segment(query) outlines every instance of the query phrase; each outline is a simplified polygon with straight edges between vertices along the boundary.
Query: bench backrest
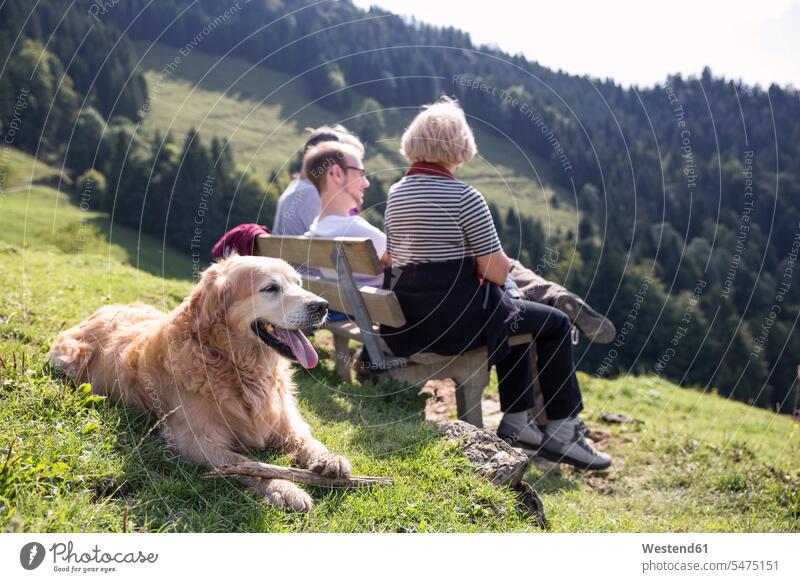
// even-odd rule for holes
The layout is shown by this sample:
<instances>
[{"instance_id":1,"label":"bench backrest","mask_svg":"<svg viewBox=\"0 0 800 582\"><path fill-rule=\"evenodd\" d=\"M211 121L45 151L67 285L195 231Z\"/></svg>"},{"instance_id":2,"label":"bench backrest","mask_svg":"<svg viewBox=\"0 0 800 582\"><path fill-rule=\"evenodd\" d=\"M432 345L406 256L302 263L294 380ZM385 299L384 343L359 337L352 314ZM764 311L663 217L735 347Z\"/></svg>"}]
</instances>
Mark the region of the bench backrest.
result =
<instances>
[{"instance_id":1,"label":"bench backrest","mask_svg":"<svg viewBox=\"0 0 800 582\"><path fill-rule=\"evenodd\" d=\"M296 266L336 269L336 265L332 259L334 248L337 243L342 245L353 272L375 276L383 274L383 266L378 258L371 240L367 238L344 237L326 238L310 238L302 236L287 236L261 235L257 237L255 250L258 255L280 258Z\"/></svg>"},{"instance_id":2,"label":"bench backrest","mask_svg":"<svg viewBox=\"0 0 800 582\"><path fill-rule=\"evenodd\" d=\"M396 296L392 291L366 286L358 286L352 277L353 273L377 276L383 274L383 267L370 239L350 237L322 238L311 238L300 236L285 236L263 235L257 237L254 248L255 255L280 258L297 267L330 269L336 271L339 280L335 281L319 276L303 275L304 286L329 302L331 308L343 312L354 314L358 308L351 305L341 278L349 278L353 288L359 294L371 322L381 323L394 327L405 325L405 319Z\"/></svg>"}]
</instances>

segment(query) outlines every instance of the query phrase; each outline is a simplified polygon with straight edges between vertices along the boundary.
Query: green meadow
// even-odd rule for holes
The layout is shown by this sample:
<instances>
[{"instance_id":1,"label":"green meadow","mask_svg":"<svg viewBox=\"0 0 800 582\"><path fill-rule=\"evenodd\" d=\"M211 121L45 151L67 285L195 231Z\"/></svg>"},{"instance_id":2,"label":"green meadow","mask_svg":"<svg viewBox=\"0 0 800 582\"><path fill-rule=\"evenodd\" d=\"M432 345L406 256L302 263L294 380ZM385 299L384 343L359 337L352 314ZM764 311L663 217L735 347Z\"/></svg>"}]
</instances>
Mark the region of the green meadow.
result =
<instances>
[{"instance_id":1,"label":"green meadow","mask_svg":"<svg viewBox=\"0 0 800 582\"><path fill-rule=\"evenodd\" d=\"M197 128L204 140L216 136L232 141L238 162L266 176L273 171L287 168L295 158L304 141L304 128L334 123L351 124L359 107L356 103L346 115L335 115L317 104L311 94L309 79L258 66L234 57L220 58L196 49L181 59L177 66L164 69L179 55L174 48L160 44L136 43L148 84L150 97L144 121L144 132L169 132L181 140L191 128ZM563 201L575 201L572 192L559 192L560 202L553 203L554 192L543 162L519 149L517 145L476 121L475 126L479 156L458 171L458 177L476 187L505 214L511 207L517 213L537 218L543 225L548 236L571 229L576 233L579 217L573 207ZM384 113L386 129L375 142L366 144L368 177L376 177L385 183L390 183L400 176L406 167L399 150L402 131L417 110L388 110ZM358 102L358 93L354 92L353 100Z\"/></svg>"},{"instance_id":2,"label":"green meadow","mask_svg":"<svg viewBox=\"0 0 800 582\"><path fill-rule=\"evenodd\" d=\"M352 490L309 489L317 506L307 515L288 514L267 506L234 481L200 479L206 469L181 461L158 437L150 422L137 412L90 395L87 386L76 386L52 376L44 357L58 331L79 322L103 304L139 300L167 310L176 306L192 287L190 260L164 249L161 241L110 225L105 216L82 211L68 196L46 186L25 187L33 160L15 152L17 189L8 186L0 195L0 527L3 531L96 532L148 531L467 532L540 531L534 520L523 511L511 489L495 487L477 476L455 449L438 438L435 427L424 419L424 401L415 392L386 380L373 387L341 382L334 374L327 341L320 341L321 365L296 374L300 406L319 440L351 459L356 473L394 477L393 487ZM587 408L586 417L598 446L612 453L615 462L607 472L587 473L556 465L531 465L524 478L541 494L552 531L579 532L641 531L797 532L800 528L799 424L771 412L650 377L591 378L581 374ZM638 421L625 424L604 424L602 412L618 412ZM283 464L289 461L279 453L252 453L262 460Z\"/></svg>"}]
</instances>

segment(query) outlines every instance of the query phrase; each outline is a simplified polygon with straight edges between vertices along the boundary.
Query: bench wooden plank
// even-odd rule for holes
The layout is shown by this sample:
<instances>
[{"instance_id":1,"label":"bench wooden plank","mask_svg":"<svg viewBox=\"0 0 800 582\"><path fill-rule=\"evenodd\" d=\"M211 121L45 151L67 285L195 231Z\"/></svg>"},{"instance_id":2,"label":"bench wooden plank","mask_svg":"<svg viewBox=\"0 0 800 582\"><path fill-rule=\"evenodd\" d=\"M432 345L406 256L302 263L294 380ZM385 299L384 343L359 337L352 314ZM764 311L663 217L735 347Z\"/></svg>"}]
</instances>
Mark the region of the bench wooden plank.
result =
<instances>
[{"instance_id":1,"label":"bench wooden plank","mask_svg":"<svg viewBox=\"0 0 800 582\"><path fill-rule=\"evenodd\" d=\"M340 321L336 322L330 323L323 329L328 329L335 335L343 336L350 340L350 339L361 342L361 331L355 322L349 321ZM377 332L379 328L377 326L373 326L373 330Z\"/></svg>"},{"instance_id":2,"label":"bench wooden plank","mask_svg":"<svg viewBox=\"0 0 800 582\"><path fill-rule=\"evenodd\" d=\"M361 341L361 331L355 323L350 321L333 322L326 327L335 335L346 337L349 340ZM458 356L437 354L432 352L426 352L413 355L405 359L411 362L419 364L440 364L449 361ZM509 345L514 346L532 342L533 338L532 334L523 334L514 336L509 339ZM473 352L485 352L485 348L478 348ZM375 333L379 332L378 326L374 326ZM474 353L467 351L464 355Z\"/></svg>"},{"instance_id":3,"label":"bench wooden plank","mask_svg":"<svg viewBox=\"0 0 800 582\"><path fill-rule=\"evenodd\" d=\"M402 327L406 321L396 295L391 291L364 286L359 288L360 293L370 317L371 321L388 325L392 327ZM330 308L345 313L352 313L347 304L347 300L339 286L334 282L317 277L303 277L303 286L310 291L328 301Z\"/></svg>"},{"instance_id":4,"label":"bench wooden plank","mask_svg":"<svg viewBox=\"0 0 800 582\"><path fill-rule=\"evenodd\" d=\"M408 359L414 363L423 364L439 364L451 360L454 356L450 356L438 354L431 352L425 352L412 355ZM509 340L509 345L514 346L526 343L529 343L533 341L533 336L529 333L510 337ZM471 352L465 352L465 355L475 352L480 352L485 353L486 349L485 347L476 349Z\"/></svg>"},{"instance_id":5,"label":"bench wooden plank","mask_svg":"<svg viewBox=\"0 0 800 582\"><path fill-rule=\"evenodd\" d=\"M336 242L342 242L353 273L375 276L383 274L383 265L381 264L371 240L367 238L357 237L342 237L319 239L313 239L302 236L283 236L261 235L256 238L254 250L257 255L280 258L294 265L332 269L337 268L331 257Z\"/></svg>"},{"instance_id":6,"label":"bench wooden plank","mask_svg":"<svg viewBox=\"0 0 800 582\"><path fill-rule=\"evenodd\" d=\"M344 338L348 341L353 340L363 343L361 330L354 321L347 320L330 323L324 329L331 331L335 338L338 337ZM391 350L385 342L383 338L379 337L379 343L382 349L385 353L390 354ZM373 332L379 336L380 329L378 325L373 325Z\"/></svg>"}]
</instances>

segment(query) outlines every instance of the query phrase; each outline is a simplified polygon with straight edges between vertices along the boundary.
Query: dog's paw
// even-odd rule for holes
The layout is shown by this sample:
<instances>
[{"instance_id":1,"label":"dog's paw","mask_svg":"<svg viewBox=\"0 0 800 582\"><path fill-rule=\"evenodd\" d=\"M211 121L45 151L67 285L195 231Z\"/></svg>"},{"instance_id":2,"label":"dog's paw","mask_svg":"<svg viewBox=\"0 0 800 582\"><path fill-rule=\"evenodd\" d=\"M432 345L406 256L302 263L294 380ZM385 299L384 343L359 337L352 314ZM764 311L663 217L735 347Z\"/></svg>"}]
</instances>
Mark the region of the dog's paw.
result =
<instances>
[{"instance_id":1,"label":"dog's paw","mask_svg":"<svg viewBox=\"0 0 800 582\"><path fill-rule=\"evenodd\" d=\"M322 475L328 477L346 477L350 475L352 471L351 463L346 458L334 453L326 452L313 459L309 465L309 469Z\"/></svg>"},{"instance_id":2,"label":"dog's paw","mask_svg":"<svg viewBox=\"0 0 800 582\"><path fill-rule=\"evenodd\" d=\"M288 511L307 512L313 509L314 505L312 499L309 494L292 483L284 480L271 480L266 489L264 496L265 501L278 508Z\"/></svg>"}]
</instances>

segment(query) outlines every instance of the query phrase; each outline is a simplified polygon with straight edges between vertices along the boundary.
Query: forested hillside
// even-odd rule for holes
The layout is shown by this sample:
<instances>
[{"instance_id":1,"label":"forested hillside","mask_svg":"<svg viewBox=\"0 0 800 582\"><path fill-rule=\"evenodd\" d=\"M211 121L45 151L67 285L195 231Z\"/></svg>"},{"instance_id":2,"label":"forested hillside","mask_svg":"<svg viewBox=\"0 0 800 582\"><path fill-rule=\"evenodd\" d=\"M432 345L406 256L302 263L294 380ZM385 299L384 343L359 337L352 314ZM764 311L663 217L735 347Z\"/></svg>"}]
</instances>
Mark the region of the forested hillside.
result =
<instances>
[{"instance_id":1,"label":"forested hillside","mask_svg":"<svg viewBox=\"0 0 800 582\"><path fill-rule=\"evenodd\" d=\"M205 212L201 248L204 252L225 224L255 220L265 221L290 168L242 169L226 141L190 131L172 135L141 130L161 87L147 86L136 47L156 42L173 48L176 69L185 54L199 49L225 59L231 57L302 80L309 91L306 102L350 123L369 143L398 138L398 121L443 93L458 97L478 131L530 157L530 180L543 182L546 209L572 208L578 218L571 228L553 230L508 207L494 216L509 250L519 253L526 262L588 297L591 304L607 312L621 333L612 346L581 347L581 369L604 376L628 370L648 372L788 413L794 402L795 369L800 342L793 332L800 310L800 283L793 278L800 241L800 101L796 89L751 87L704 72L700 78L671 77L657 87L625 89L614 83L566 75L494 49L474 46L466 33L406 21L379 10L363 11L346 2L235 2L166 0L108 3L49 1L32 4L9 0L0 7L0 111L5 142L57 165L64 163L77 199L88 192L94 208L111 213L112 219L160 236L186 253L193 252L191 237L199 208ZM370 197L378 203L394 175L381 173ZM204 203L204 187L216 193Z\"/></svg>"}]
</instances>

